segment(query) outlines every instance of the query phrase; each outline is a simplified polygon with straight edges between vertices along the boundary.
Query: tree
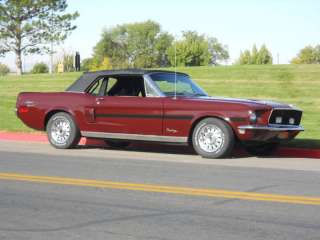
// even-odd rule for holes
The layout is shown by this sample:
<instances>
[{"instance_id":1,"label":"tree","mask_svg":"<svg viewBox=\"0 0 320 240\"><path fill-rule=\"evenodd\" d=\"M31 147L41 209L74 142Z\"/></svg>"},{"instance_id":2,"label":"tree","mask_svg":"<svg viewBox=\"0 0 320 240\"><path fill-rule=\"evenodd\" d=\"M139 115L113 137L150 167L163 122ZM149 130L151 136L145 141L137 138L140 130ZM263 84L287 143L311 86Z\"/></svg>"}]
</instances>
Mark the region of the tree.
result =
<instances>
[{"instance_id":1,"label":"tree","mask_svg":"<svg viewBox=\"0 0 320 240\"><path fill-rule=\"evenodd\" d=\"M58 72L59 65L62 64L63 66L63 71L66 72L74 72L75 70L75 54L70 51L63 49L62 48L62 52L61 50L57 55L59 56L55 59L54 68L55 72Z\"/></svg>"},{"instance_id":2,"label":"tree","mask_svg":"<svg viewBox=\"0 0 320 240\"><path fill-rule=\"evenodd\" d=\"M106 57L104 57L103 62L99 61L99 59L95 58L87 58L82 60L81 69L81 71L93 71L104 70L108 70L113 68L110 58Z\"/></svg>"},{"instance_id":3,"label":"tree","mask_svg":"<svg viewBox=\"0 0 320 240\"><path fill-rule=\"evenodd\" d=\"M126 28L128 36L128 51L130 59L130 64L136 67L147 67L145 68L155 67L157 58L156 50L156 46L158 38L160 31L160 25L152 21L147 21L142 23L130 24L126 24Z\"/></svg>"},{"instance_id":4,"label":"tree","mask_svg":"<svg viewBox=\"0 0 320 240\"><path fill-rule=\"evenodd\" d=\"M112 67L110 59L108 57L104 57L103 61L100 64L98 61L94 61L97 59L92 59L91 64L90 62L89 69L90 71L107 70L112 69Z\"/></svg>"},{"instance_id":5,"label":"tree","mask_svg":"<svg viewBox=\"0 0 320 240\"><path fill-rule=\"evenodd\" d=\"M75 70L74 62L75 56L74 54L67 53L65 52L63 56L62 62L64 67L64 71L67 72L74 72Z\"/></svg>"},{"instance_id":6,"label":"tree","mask_svg":"<svg viewBox=\"0 0 320 240\"><path fill-rule=\"evenodd\" d=\"M166 32L162 32L159 24L153 21L149 20L144 22L119 25L113 28L107 29L103 31L101 39L94 48L93 61L99 61L101 64L105 57L110 59L111 64L114 68L133 67L149 68L153 67L166 66L168 62L166 55L167 50L174 38Z\"/></svg>"},{"instance_id":7,"label":"tree","mask_svg":"<svg viewBox=\"0 0 320 240\"><path fill-rule=\"evenodd\" d=\"M229 59L229 55L228 48L227 46L220 43L219 43L217 38L208 38L208 43L209 51L211 55L210 64L217 65L218 65L219 62L228 60Z\"/></svg>"},{"instance_id":8,"label":"tree","mask_svg":"<svg viewBox=\"0 0 320 240\"><path fill-rule=\"evenodd\" d=\"M272 64L273 62L272 54L270 52L267 48L265 44L263 44L260 49L258 53L258 54L255 64Z\"/></svg>"},{"instance_id":9,"label":"tree","mask_svg":"<svg viewBox=\"0 0 320 240\"><path fill-rule=\"evenodd\" d=\"M201 35L194 31L186 31L188 32L183 32L183 36L181 40L175 42L168 50L168 57L170 61L171 65L186 66L205 66L211 64L216 65L220 62L229 59L229 54L227 49L227 45L220 44L216 38L208 37Z\"/></svg>"},{"instance_id":10,"label":"tree","mask_svg":"<svg viewBox=\"0 0 320 240\"><path fill-rule=\"evenodd\" d=\"M314 48L314 52L313 53L314 57L313 57L316 64L320 64L320 45L316 45Z\"/></svg>"},{"instance_id":11,"label":"tree","mask_svg":"<svg viewBox=\"0 0 320 240\"><path fill-rule=\"evenodd\" d=\"M240 55L238 61L237 59L237 63L241 65L248 64L259 64L257 65L266 64L272 64L273 60L271 52L268 50L265 44L263 44L259 50L260 51L257 50L256 45L253 45L251 53L249 50L245 50L244 52L240 52Z\"/></svg>"},{"instance_id":12,"label":"tree","mask_svg":"<svg viewBox=\"0 0 320 240\"><path fill-rule=\"evenodd\" d=\"M86 58L82 60L81 63L81 71L85 72L90 71L90 67L92 60L92 58Z\"/></svg>"},{"instance_id":13,"label":"tree","mask_svg":"<svg viewBox=\"0 0 320 240\"><path fill-rule=\"evenodd\" d=\"M172 45L174 38L169 33L165 32L159 35L158 40L155 46L156 52L157 50L156 56L157 54L156 65L160 67L165 67L170 66L170 60L169 62L167 51L170 46L172 46Z\"/></svg>"},{"instance_id":14,"label":"tree","mask_svg":"<svg viewBox=\"0 0 320 240\"><path fill-rule=\"evenodd\" d=\"M251 64L252 63L251 58L251 54L249 50L245 50L244 52L240 52L240 56L238 60L238 63L241 65Z\"/></svg>"},{"instance_id":15,"label":"tree","mask_svg":"<svg viewBox=\"0 0 320 240\"><path fill-rule=\"evenodd\" d=\"M296 57L291 60L291 63L296 64L320 64L320 45L316 45L315 47L309 46L307 46L300 50L300 51Z\"/></svg>"},{"instance_id":16,"label":"tree","mask_svg":"<svg viewBox=\"0 0 320 240\"><path fill-rule=\"evenodd\" d=\"M252 64L257 64L258 56L259 54L255 43L252 48L250 60L251 65Z\"/></svg>"},{"instance_id":17,"label":"tree","mask_svg":"<svg viewBox=\"0 0 320 240\"><path fill-rule=\"evenodd\" d=\"M211 55L209 49L209 44L207 40L204 35L200 35L196 32L192 31L188 31L183 33L183 39L179 41L176 41L175 45L171 46L168 51L168 55L171 65L175 65L175 60L177 65L178 66L202 66L209 65L211 59Z\"/></svg>"},{"instance_id":18,"label":"tree","mask_svg":"<svg viewBox=\"0 0 320 240\"><path fill-rule=\"evenodd\" d=\"M101 39L94 48L94 52L92 61L97 61L98 63L103 61L104 57L108 57L111 59L112 65L120 68L129 67L129 59L128 46L127 48L128 43L128 39L127 39L125 27L122 25L113 28L107 29L103 31Z\"/></svg>"},{"instance_id":19,"label":"tree","mask_svg":"<svg viewBox=\"0 0 320 240\"><path fill-rule=\"evenodd\" d=\"M6 53L11 51L15 53L16 59L17 73L22 75L22 54L42 53L49 52L47 45L50 42L59 42L65 40L69 33L77 27L71 23L80 15L76 12L71 14L63 14L67 8L67 4L66 0L0 0L0 39L1 43L0 48L0 54L4 55Z\"/></svg>"}]
</instances>

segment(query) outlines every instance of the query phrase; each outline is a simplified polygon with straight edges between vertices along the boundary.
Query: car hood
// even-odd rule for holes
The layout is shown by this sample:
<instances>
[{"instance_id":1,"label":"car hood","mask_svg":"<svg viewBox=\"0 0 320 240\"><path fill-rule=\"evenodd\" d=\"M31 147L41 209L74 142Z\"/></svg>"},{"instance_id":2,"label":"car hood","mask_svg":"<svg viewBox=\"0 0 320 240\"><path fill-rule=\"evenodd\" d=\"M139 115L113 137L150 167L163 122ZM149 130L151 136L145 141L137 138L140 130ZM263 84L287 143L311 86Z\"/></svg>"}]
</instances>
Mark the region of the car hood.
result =
<instances>
[{"instance_id":1,"label":"car hood","mask_svg":"<svg viewBox=\"0 0 320 240\"><path fill-rule=\"evenodd\" d=\"M217 97L211 96L213 97L207 96L209 97L202 97L198 98L200 102L201 101L207 101L218 102L216 101L222 102L226 102L236 104L247 105L245 106L260 108L294 108L293 106L288 104L282 103L277 102L269 100L264 100L248 99L228 98L221 97Z\"/></svg>"}]
</instances>

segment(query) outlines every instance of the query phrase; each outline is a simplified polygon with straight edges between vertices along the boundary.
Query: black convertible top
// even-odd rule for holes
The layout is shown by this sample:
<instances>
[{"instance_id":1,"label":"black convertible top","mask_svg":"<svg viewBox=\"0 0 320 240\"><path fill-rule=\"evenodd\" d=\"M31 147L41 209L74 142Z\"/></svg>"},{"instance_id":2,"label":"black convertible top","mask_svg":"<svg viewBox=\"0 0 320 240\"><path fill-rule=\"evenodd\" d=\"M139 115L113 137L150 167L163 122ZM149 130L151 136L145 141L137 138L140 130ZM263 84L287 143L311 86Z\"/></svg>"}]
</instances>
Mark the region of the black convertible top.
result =
<instances>
[{"instance_id":1,"label":"black convertible top","mask_svg":"<svg viewBox=\"0 0 320 240\"><path fill-rule=\"evenodd\" d=\"M91 72L86 72L70 86L66 89L66 91L71 92L84 92L96 79L101 77L116 76L142 76L146 74L155 73L176 73L172 71L158 70L134 69L121 69L119 70L107 70ZM177 74L181 74L186 75L185 73L177 72Z\"/></svg>"}]
</instances>

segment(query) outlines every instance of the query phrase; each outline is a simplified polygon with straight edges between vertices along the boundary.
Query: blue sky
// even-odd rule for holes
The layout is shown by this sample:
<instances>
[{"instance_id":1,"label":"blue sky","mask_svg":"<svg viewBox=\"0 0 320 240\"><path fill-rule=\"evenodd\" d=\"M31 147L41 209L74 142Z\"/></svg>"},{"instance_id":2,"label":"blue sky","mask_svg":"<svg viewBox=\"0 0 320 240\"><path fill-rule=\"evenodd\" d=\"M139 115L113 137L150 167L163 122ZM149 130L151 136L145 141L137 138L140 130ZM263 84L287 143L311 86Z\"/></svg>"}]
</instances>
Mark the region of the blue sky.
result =
<instances>
[{"instance_id":1,"label":"blue sky","mask_svg":"<svg viewBox=\"0 0 320 240\"><path fill-rule=\"evenodd\" d=\"M159 1L145 0L69 0L69 6L68 11L78 11L80 15L76 22L78 27L62 46L56 47L60 52L62 47L69 52L80 51L81 57L90 57L93 47L99 39L103 29L124 23L144 21L150 19L159 22L164 30L179 37L184 30L194 30L207 35L217 37L220 42L228 45L231 57L230 63L236 60L241 50L252 47L255 42L259 46L265 43L272 53L276 64L278 52L280 63L288 63L297 53L302 48L307 45L320 44L320 0L219 0L199 0L195 1L181 0L163 0ZM42 61L49 62L48 56L29 56L25 58L27 68L36 62ZM0 61L8 64L14 69L14 56L10 54Z\"/></svg>"}]
</instances>

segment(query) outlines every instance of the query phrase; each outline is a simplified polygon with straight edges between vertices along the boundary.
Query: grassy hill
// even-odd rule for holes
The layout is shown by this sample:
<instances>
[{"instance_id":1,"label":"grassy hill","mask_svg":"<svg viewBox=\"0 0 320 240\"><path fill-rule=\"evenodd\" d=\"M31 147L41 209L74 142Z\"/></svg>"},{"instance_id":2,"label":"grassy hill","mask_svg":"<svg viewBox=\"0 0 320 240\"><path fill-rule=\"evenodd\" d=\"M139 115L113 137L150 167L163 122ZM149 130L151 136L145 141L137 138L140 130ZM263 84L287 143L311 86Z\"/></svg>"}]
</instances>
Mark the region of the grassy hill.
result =
<instances>
[{"instance_id":1,"label":"grassy hill","mask_svg":"<svg viewBox=\"0 0 320 240\"><path fill-rule=\"evenodd\" d=\"M320 139L320 65L272 65L270 66L232 66L210 67L197 67L179 68L176 70L185 72L191 75L194 80L211 95L231 97L269 99L293 104L304 110L304 114L302 123L306 131L299 136L300 139ZM80 73L66 73L64 74L51 75L43 74L38 75L10 76L0 77L0 130L13 131L32 131L23 125L15 116L13 111L15 104L17 93L21 91L59 91L63 90L79 77Z\"/></svg>"}]
</instances>

